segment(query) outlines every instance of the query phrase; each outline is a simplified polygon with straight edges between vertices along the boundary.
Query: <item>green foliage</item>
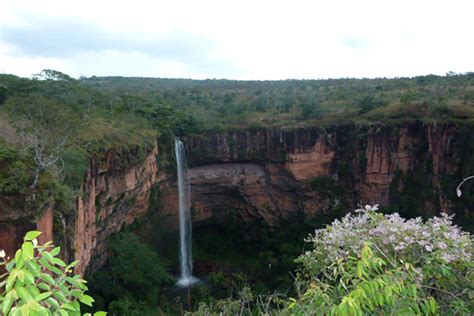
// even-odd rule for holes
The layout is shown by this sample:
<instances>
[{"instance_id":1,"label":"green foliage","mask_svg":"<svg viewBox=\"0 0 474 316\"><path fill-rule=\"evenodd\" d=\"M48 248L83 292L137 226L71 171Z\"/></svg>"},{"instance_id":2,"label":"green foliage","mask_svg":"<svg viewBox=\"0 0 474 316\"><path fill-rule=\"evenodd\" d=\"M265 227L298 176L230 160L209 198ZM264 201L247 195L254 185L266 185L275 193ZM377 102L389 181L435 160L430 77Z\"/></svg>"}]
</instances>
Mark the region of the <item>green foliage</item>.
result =
<instances>
[{"instance_id":1,"label":"green foliage","mask_svg":"<svg viewBox=\"0 0 474 316\"><path fill-rule=\"evenodd\" d=\"M33 316L62 315L81 315L81 304L92 306L94 299L86 293L87 289L86 282L77 275L71 274L78 261L68 264L59 258L60 248L53 246L51 242L38 246L37 237L42 233L38 231L29 231L24 238L24 243L11 260L5 260L3 250L1 250L0 266L4 266L7 272L0 277L0 296L2 315L29 315ZM96 312L94 316L104 316L105 312Z\"/></svg>"},{"instance_id":2,"label":"green foliage","mask_svg":"<svg viewBox=\"0 0 474 316\"><path fill-rule=\"evenodd\" d=\"M217 129L240 128L258 125L262 126L301 125L308 121L319 124L349 122L387 122L387 120L408 120L415 118L431 121L440 119L473 120L472 106L459 107L469 100L472 93L473 80L471 74L457 74L453 76L430 76L411 78L383 79L341 79L319 80L253 81L160 79L146 78L96 77L81 80L85 85L128 95L137 95L153 104L157 102L168 105L193 117L198 123L198 131L213 131ZM440 114L436 108L439 104L449 108L448 113Z\"/></svg>"},{"instance_id":3,"label":"green foliage","mask_svg":"<svg viewBox=\"0 0 474 316\"><path fill-rule=\"evenodd\" d=\"M66 148L62 154L62 158L64 161L64 181L69 187L73 188L78 189L82 183L87 171L89 162L88 156L86 151L82 148L76 146L72 147Z\"/></svg>"},{"instance_id":4,"label":"green foliage","mask_svg":"<svg viewBox=\"0 0 474 316\"><path fill-rule=\"evenodd\" d=\"M386 260L381 258L384 254L378 256L373 253L370 243L366 243L358 257L348 254L346 258L341 258L331 264L330 269L334 274L322 273L318 279L314 279L298 300L294 299L290 300L289 309L297 315L382 315L388 314L397 315L436 315L438 311L438 306L435 300L429 296L425 297L416 278L417 273L411 264L406 264L395 267L391 266Z\"/></svg>"},{"instance_id":5,"label":"green foliage","mask_svg":"<svg viewBox=\"0 0 474 316\"><path fill-rule=\"evenodd\" d=\"M0 194L24 194L28 189L28 187L31 182L33 170L32 165L32 161L19 152L15 147L6 145L0 142Z\"/></svg>"},{"instance_id":6,"label":"green foliage","mask_svg":"<svg viewBox=\"0 0 474 316\"><path fill-rule=\"evenodd\" d=\"M149 246L143 243L133 233L117 233L109 240L108 247L110 253L105 267L95 274L90 279L90 285L91 291L111 313L115 313L122 314L124 308L128 308L137 312L144 308L142 306L148 306L153 309L157 306L161 288L168 285L174 284L174 279L167 273L162 265L159 257Z\"/></svg>"},{"instance_id":7,"label":"green foliage","mask_svg":"<svg viewBox=\"0 0 474 316\"><path fill-rule=\"evenodd\" d=\"M240 289L244 286L249 286L256 295L273 291L287 292L291 289L293 281L290 274L296 267L293 259L302 252L304 245L303 239L314 228L313 224L306 222L301 215L287 220L282 220L276 227L270 227L263 222L256 222L251 225L235 218L228 218L220 224L211 225L194 228L193 241L193 250L196 266L201 265L208 278L211 293L214 297L221 298L231 295L236 289ZM215 235L221 236L217 241Z\"/></svg>"},{"instance_id":8,"label":"green foliage","mask_svg":"<svg viewBox=\"0 0 474 316\"><path fill-rule=\"evenodd\" d=\"M5 101L7 97L7 89L4 85L0 85L0 105L2 105Z\"/></svg>"},{"instance_id":9,"label":"green foliage","mask_svg":"<svg viewBox=\"0 0 474 316\"><path fill-rule=\"evenodd\" d=\"M276 293L269 295L257 295L252 292L251 288L244 286L235 293L235 297L212 301L208 303L202 302L199 304L197 310L193 312L188 312L184 315L190 316L192 315L199 316L238 315L290 315L290 312L285 308L286 300L283 295Z\"/></svg>"},{"instance_id":10,"label":"green foliage","mask_svg":"<svg viewBox=\"0 0 474 316\"><path fill-rule=\"evenodd\" d=\"M427 181L430 177L431 171L426 171L421 167L420 167L411 172L404 172L398 171L395 176L390 185L389 192L390 204L388 207L389 210L400 210L400 214L405 217L413 217L420 216L425 207L425 203L435 203L440 199L438 199L432 186L432 181Z\"/></svg>"},{"instance_id":11,"label":"green foliage","mask_svg":"<svg viewBox=\"0 0 474 316\"><path fill-rule=\"evenodd\" d=\"M332 198L337 197L339 198L346 193L344 187L340 184L333 178L328 176L319 176L310 180L310 184L313 189L320 195L326 198Z\"/></svg>"}]
</instances>

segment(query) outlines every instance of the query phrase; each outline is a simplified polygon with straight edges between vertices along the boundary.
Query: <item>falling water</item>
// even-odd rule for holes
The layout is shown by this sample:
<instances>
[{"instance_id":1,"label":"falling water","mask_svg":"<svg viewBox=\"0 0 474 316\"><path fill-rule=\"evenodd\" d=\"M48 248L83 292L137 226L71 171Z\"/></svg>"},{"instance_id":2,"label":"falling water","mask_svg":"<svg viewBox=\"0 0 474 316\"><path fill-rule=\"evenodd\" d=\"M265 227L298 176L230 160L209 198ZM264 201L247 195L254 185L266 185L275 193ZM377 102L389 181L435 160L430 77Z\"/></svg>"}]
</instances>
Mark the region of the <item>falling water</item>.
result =
<instances>
[{"instance_id":1,"label":"falling water","mask_svg":"<svg viewBox=\"0 0 474 316\"><path fill-rule=\"evenodd\" d=\"M179 196L179 210L180 232L180 262L181 276L176 285L187 287L198 281L198 279L192 276L192 254L191 250L192 244L192 224L190 208L190 190L184 145L179 139L175 139L175 150L177 165L178 184Z\"/></svg>"}]
</instances>

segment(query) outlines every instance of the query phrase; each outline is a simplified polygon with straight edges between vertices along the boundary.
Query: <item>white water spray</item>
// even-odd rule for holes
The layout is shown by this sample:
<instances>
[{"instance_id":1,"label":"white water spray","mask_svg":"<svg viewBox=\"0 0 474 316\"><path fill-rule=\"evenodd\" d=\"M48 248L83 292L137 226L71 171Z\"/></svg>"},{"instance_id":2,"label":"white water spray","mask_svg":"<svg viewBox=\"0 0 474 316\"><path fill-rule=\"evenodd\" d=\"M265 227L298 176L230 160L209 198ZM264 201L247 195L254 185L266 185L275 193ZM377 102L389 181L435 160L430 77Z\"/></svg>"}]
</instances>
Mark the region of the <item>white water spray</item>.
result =
<instances>
[{"instance_id":1,"label":"white water spray","mask_svg":"<svg viewBox=\"0 0 474 316\"><path fill-rule=\"evenodd\" d=\"M190 208L190 190L187 165L186 160L184 144L177 138L175 140L175 151L177 166L178 185L179 197L179 210L180 232L180 265L181 273L179 281L178 279L177 285L184 287L188 287L197 282L198 282L198 279L192 276L192 222Z\"/></svg>"}]
</instances>

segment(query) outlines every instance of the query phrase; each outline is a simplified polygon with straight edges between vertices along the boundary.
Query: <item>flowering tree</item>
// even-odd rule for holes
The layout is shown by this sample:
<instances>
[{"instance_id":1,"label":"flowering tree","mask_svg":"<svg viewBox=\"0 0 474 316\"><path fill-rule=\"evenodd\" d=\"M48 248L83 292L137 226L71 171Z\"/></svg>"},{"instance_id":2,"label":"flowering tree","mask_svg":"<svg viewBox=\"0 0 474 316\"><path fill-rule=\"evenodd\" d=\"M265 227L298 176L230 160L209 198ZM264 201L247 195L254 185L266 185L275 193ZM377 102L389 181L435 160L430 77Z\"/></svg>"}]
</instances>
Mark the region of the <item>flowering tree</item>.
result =
<instances>
[{"instance_id":1,"label":"flowering tree","mask_svg":"<svg viewBox=\"0 0 474 316\"><path fill-rule=\"evenodd\" d=\"M367 206L347 215L326 228L317 230L306 241L313 243L313 250L307 252L297 259L302 265L297 281L302 290L300 300L294 300L293 305L295 309L304 309L311 302L321 307L320 314L333 313L344 315L343 311L354 314L373 313L425 314L460 315L469 314L474 311L474 306L472 302L474 278L472 259L473 253L473 241L471 236L452 224L452 217L444 214L440 217L435 217L423 222L421 218L406 220L400 217L397 213L386 215L377 212L378 206Z\"/></svg>"}]
</instances>

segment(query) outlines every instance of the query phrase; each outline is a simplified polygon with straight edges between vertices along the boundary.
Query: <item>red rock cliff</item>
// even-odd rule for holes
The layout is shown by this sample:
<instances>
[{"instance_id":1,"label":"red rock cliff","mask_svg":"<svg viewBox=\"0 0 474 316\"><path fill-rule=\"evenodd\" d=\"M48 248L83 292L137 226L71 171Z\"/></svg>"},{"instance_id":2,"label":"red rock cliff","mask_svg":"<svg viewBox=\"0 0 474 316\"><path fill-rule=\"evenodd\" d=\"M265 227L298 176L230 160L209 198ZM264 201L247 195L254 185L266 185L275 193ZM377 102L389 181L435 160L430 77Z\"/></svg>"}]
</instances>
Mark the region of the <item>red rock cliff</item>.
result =
<instances>
[{"instance_id":1,"label":"red rock cliff","mask_svg":"<svg viewBox=\"0 0 474 316\"><path fill-rule=\"evenodd\" d=\"M389 205L397 192L404 192L404 178L408 179L421 170L422 184L428 188L419 210L423 214L432 214L439 211L454 212L455 206L452 201L454 187L443 184L448 180L460 181L464 172L470 172L458 154L463 150L457 139L466 131L453 124L425 124L414 122L391 126L368 126L342 125L324 128L318 127L291 129L256 129L203 136L192 136L185 139L190 165L190 175L194 213L194 220L197 224L221 219L231 214L237 214L245 220L262 219L271 224L298 212L311 216L324 212L329 212L340 207L349 210L361 203ZM163 214L167 214L171 224L176 225L175 217L177 205L176 191L173 183L169 183L163 187L165 197ZM462 211L466 211L466 205L457 205ZM335 190L330 195L327 190Z\"/></svg>"},{"instance_id":2,"label":"red rock cliff","mask_svg":"<svg viewBox=\"0 0 474 316\"><path fill-rule=\"evenodd\" d=\"M142 161L129 161L130 158L134 159L139 154L133 153L120 156L116 153L110 152L104 157L93 157L82 188L82 197L77 199L77 210L73 240L75 259L80 260L79 264L76 268L76 272L83 274L87 271L93 271L102 266L107 257L106 241L111 234L120 230L124 225L132 223L135 219L147 212L150 189L157 181L158 169L157 159L158 149L156 143Z\"/></svg>"}]
</instances>

